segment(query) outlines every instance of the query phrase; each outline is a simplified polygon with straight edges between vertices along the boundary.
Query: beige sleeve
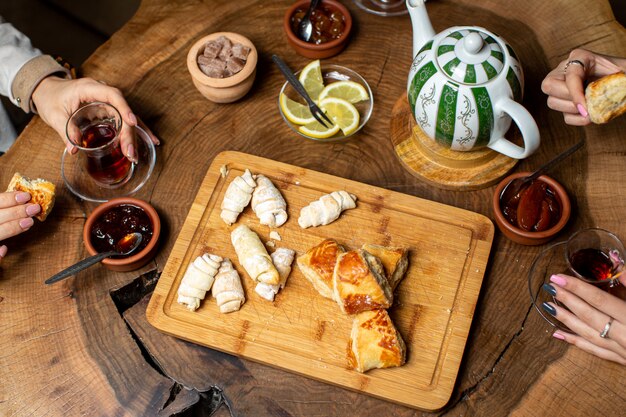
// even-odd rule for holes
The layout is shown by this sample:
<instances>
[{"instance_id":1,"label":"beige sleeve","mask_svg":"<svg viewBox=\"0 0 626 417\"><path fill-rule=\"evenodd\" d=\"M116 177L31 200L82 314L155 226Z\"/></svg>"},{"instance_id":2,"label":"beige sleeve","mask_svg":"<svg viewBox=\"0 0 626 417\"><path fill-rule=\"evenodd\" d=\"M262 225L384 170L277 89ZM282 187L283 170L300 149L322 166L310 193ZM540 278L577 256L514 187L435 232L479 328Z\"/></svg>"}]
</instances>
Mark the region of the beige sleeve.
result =
<instances>
[{"instance_id":1,"label":"beige sleeve","mask_svg":"<svg viewBox=\"0 0 626 417\"><path fill-rule=\"evenodd\" d=\"M40 55L30 60L20 68L13 81L11 88L11 93L23 111L27 113L31 112L36 113L36 109L32 101L32 94L40 82L48 76L56 74L64 78L70 78L70 72L49 55Z\"/></svg>"}]
</instances>

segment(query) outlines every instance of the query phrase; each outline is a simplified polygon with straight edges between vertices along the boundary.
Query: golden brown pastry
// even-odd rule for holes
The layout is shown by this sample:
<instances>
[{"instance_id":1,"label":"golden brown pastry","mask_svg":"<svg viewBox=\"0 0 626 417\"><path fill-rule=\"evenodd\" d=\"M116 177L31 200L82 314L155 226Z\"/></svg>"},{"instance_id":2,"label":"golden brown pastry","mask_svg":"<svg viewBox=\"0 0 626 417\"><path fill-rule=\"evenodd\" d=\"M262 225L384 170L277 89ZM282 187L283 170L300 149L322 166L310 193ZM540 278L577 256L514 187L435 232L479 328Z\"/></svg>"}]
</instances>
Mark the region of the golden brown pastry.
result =
<instances>
[{"instance_id":1,"label":"golden brown pastry","mask_svg":"<svg viewBox=\"0 0 626 417\"><path fill-rule=\"evenodd\" d=\"M375 256L382 262L385 271L385 275L388 280L392 290L396 290L395 289L404 276L408 267L408 251L406 248L394 247L389 247L371 244L363 244L362 249Z\"/></svg>"},{"instance_id":2,"label":"golden brown pastry","mask_svg":"<svg viewBox=\"0 0 626 417\"><path fill-rule=\"evenodd\" d=\"M406 347L404 341L392 322L386 310L380 309L360 313L354 317L349 345L348 358L348 364L350 368L362 372L377 368L386 368L404 365L406 358Z\"/></svg>"},{"instance_id":3,"label":"golden brown pastry","mask_svg":"<svg viewBox=\"0 0 626 417\"><path fill-rule=\"evenodd\" d=\"M356 314L364 311L388 308L393 304L393 292L385 274L383 266L380 260L364 250L357 250L343 253L338 256L333 277L333 283L334 297L343 312L349 314Z\"/></svg>"},{"instance_id":4,"label":"golden brown pastry","mask_svg":"<svg viewBox=\"0 0 626 417\"><path fill-rule=\"evenodd\" d=\"M589 84L586 88L585 95L588 113L591 121L598 124L605 123L616 117L626 112L626 74L621 72L606 76Z\"/></svg>"},{"instance_id":5,"label":"golden brown pastry","mask_svg":"<svg viewBox=\"0 0 626 417\"><path fill-rule=\"evenodd\" d=\"M316 246L308 250L305 254L298 257L297 262L298 266L307 280L309 280L317 291L324 297L333 299L333 274L338 255L345 252L345 249L333 239L326 239Z\"/></svg>"},{"instance_id":6,"label":"golden brown pastry","mask_svg":"<svg viewBox=\"0 0 626 417\"><path fill-rule=\"evenodd\" d=\"M47 217L53 208L55 201L55 185L52 183L43 179L36 179L32 180L16 172L8 185L7 192L16 191L28 192L31 196L30 203L39 204L42 210L36 215L34 217L43 222Z\"/></svg>"}]
</instances>

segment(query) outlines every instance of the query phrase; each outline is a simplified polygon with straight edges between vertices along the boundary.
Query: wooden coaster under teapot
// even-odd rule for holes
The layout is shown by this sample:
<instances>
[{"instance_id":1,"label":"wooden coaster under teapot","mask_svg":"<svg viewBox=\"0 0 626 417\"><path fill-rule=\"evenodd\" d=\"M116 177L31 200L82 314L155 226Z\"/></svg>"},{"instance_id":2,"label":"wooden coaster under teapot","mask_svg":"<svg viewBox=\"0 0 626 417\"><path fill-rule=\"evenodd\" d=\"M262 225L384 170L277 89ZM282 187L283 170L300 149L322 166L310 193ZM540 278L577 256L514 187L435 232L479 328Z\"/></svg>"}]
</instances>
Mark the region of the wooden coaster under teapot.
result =
<instances>
[{"instance_id":1,"label":"wooden coaster under teapot","mask_svg":"<svg viewBox=\"0 0 626 417\"><path fill-rule=\"evenodd\" d=\"M515 167L518 161L488 148L484 148L469 152L460 152L451 150L425 135L414 119L406 94L403 94L393 107L390 125L391 139L396 154L407 170L413 175L439 188L457 190L475 190L488 187L496 183Z\"/></svg>"}]
</instances>

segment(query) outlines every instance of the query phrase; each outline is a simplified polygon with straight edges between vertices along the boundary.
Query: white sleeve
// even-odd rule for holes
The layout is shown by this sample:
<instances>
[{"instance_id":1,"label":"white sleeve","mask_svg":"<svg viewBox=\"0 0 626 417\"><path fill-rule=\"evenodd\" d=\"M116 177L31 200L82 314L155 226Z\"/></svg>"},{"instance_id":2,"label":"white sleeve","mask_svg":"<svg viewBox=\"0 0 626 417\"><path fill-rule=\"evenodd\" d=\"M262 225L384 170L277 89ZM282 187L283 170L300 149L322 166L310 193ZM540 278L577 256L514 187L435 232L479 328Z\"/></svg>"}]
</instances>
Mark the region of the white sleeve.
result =
<instances>
[{"instance_id":1,"label":"white sleeve","mask_svg":"<svg viewBox=\"0 0 626 417\"><path fill-rule=\"evenodd\" d=\"M28 37L20 32L9 23L5 22L0 16L0 94L9 97L14 104L19 105L11 93L11 86L16 75L25 63L37 56L42 55L41 51L33 47Z\"/></svg>"}]
</instances>

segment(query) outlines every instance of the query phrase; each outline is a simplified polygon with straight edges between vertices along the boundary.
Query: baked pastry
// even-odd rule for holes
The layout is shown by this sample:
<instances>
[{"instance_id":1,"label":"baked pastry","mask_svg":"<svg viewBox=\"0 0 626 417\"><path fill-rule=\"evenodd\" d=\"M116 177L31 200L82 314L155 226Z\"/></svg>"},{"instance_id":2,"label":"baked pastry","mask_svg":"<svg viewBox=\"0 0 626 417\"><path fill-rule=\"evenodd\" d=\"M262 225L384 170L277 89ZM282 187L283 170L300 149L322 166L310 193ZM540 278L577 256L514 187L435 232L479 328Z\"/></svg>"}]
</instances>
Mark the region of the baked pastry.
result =
<instances>
[{"instance_id":1,"label":"baked pastry","mask_svg":"<svg viewBox=\"0 0 626 417\"><path fill-rule=\"evenodd\" d=\"M297 263L304 276L323 297L333 299L333 274L338 256L346 250L333 239L326 239L297 258Z\"/></svg>"},{"instance_id":2,"label":"baked pastry","mask_svg":"<svg viewBox=\"0 0 626 417\"><path fill-rule=\"evenodd\" d=\"M256 233L248 228L246 225L240 225L231 232L231 241L236 252L240 263L252 279L257 282L261 282L272 285L279 284L280 280L278 272L274 266L272 260L265 247Z\"/></svg>"},{"instance_id":3,"label":"baked pastry","mask_svg":"<svg viewBox=\"0 0 626 417\"><path fill-rule=\"evenodd\" d=\"M356 207L356 201L357 197L344 191L336 191L325 195L301 209L300 216L298 220L299 225L303 228L307 228L313 226L327 225L337 219L344 210L351 209Z\"/></svg>"},{"instance_id":4,"label":"baked pastry","mask_svg":"<svg viewBox=\"0 0 626 417\"><path fill-rule=\"evenodd\" d=\"M227 258L222 261L213 286L212 293L215 298L221 313L227 313L239 310L245 301L245 297L239 274L233 267L230 259Z\"/></svg>"},{"instance_id":5,"label":"baked pastry","mask_svg":"<svg viewBox=\"0 0 626 417\"><path fill-rule=\"evenodd\" d=\"M177 300L178 303L186 306L189 310L194 311L200 306L200 302L204 299L206 294L211 288L220 265L222 258L216 255L210 254L204 254L197 257L193 262L189 264L177 292L178 297Z\"/></svg>"},{"instance_id":6,"label":"baked pastry","mask_svg":"<svg viewBox=\"0 0 626 417\"><path fill-rule=\"evenodd\" d=\"M378 258L363 250L344 252L338 256L333 277L333 283L334 297L343 312L349 314L356 314L364 311L389 308L393 301L393 292L387 279L381 262Z\"/></svg>"},{"instance_id":7,"label":"baked pastry","mask_svg":"<svg viewBox=\"0 0 626 417\"><path fill-rule=\"evenodd\" d=\"M349 344L348 357L348 366L360 372L365 372L371 369L394 367L404 365L406 358L406 347L404 341L392 322L386 310L380 309L359 313L354 318Z\"/></svg>"},{"instance_id":8,"label":"baked pastry","mask_svg":"<svg viewBox=\"0 0 626 417\"><path fill-rule=\"evenodd\" d=\"M222 209L220 216L228 225L235 223L239 215L249 203L252 197L252 193L256 185L256 183L252 175L247 168L242 175L234 178L229 185L226 191L220 208Z\"/></svg>"},{"instance_id":9,"label":"baked pastry","mask_svg":"<svg viewBox=\"0 0 626 417\"><path fill-rule=\"evenodd\" d=\"M36 179L32 180L16 171L10 182L6 191L8 192L17 191L28 192L31 196L30 203L39 204L42 210L36 215L34 217L43 222L47 217L53 208L55 201L55 185L47 180L41 179Z\"/></svg>"},{"instance_id":10,"label":"baked pastry","mask_svg":"<svg viewBox=\"0 0 626 417\"><path fill-rule=\"evenodd\" d=\"M626 74L622 72L603 77L591 83L586 87L585 94L586 102L590 120L594 123L600 124L605 123L625 113L626 111Z\"/></svg>"},{"instance_id":11,"label":"baked pastry","mask_svg":"<svg viewBox=\"0 0 626 417\"><path fill-rule=\"evenodd\" d=\"M385 273L393 292L404 276L408 267L408 251L406 248L394 247L388 247L370 244L364 244L361 248L381 260Z\"/></svg>"},{"instance_id":12,"label":"baked pastry","mask_svg":"<svg viewBox=\"0 0 626 417\"><path fill-rule=\"evenodd\" d=\"M276 295L286 284L287 279L291 271L291 265L293 262L295 254L294 250L286 248L279 248L270 255L274 265L279 273L280 279L279 284L274 285L258 282L254 290L262 297L269 301L273 301Z\"/></svg>"},{"instance_id":13,"label":"baked pastry","mask_svg":"<svg viewBox=\"0 0 626 417\"><path fill-rule=\"evenodd\" d=\"M257 185L254 190L252 196L252 208L259 219L261 224L271 227L279 227L287 221L288 216L286 210L287 205L281 193L269 179L263 175L259 175L255 176L255 180Z\"/></svg>"}]
</instances>

